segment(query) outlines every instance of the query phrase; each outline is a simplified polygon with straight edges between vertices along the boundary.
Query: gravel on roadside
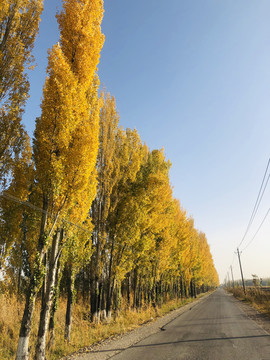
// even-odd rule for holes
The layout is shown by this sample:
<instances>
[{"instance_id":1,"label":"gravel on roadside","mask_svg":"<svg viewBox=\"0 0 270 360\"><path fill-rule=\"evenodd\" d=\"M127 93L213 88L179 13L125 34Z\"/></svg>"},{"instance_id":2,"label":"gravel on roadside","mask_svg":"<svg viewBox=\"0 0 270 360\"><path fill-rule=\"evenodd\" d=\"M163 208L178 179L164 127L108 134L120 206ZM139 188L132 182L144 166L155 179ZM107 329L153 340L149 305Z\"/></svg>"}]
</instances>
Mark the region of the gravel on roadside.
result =
<instances>
[{"instance_id":1,"label":"gravel on roadside","mask_svg":"<svg viewBox=\"0 0 270 360\"><path fill-rule=\"evenodd\" d=\"M235 298L232 293L226 293L230 296L231 296L233 300L238 306L248 317L254 321L264 330L268 333L270 333L270 318L265 314L256 309L246 302L246 301Z\"/></svg>"}]
</instances>

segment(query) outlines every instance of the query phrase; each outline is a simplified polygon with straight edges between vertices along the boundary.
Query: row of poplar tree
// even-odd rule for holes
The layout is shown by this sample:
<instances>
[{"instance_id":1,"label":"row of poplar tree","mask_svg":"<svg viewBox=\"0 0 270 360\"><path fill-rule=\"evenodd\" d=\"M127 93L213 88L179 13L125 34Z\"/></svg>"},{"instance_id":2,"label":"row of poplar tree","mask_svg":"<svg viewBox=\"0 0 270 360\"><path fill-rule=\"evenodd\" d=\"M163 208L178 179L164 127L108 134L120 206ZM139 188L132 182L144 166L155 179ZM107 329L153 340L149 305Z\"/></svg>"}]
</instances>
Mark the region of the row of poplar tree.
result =
<instances>
[{"instance_id":1,"label":"row of poplar tree","mask_svg":"<svg viewBox=\"0 0 270 360\"><path fill-rule=\"evenodd\" d=\"M11 291L25 297L25 308L21 325L16 360L29 359L29 337L33 326L32 321L37 296L41 297L41 310L35 359L45 359L46 343L49 331L54 334L54 318L59 292L67 297L66 326L65 336L69 340L72 320L72 305L75 299L75 293L91 306L91 320L97 322L117 314L123 305L139 309L143 306L157 306L168 299L191 296L218 285L218 278L205 235L194 228L194 222L181 207L179 201L173 197L169 177L170 162L165 158L163 150L150 150L141 140L136 130L119 128L119 118L114 98L105 92L98 93L99 83L97 68L104 39L101 29L103 10L103 0L63 0L63 10L57 16L60 32L60 41L49 51L46 82L44 86L40 117L36 119L36 125L32 147L21 122L22 114L28 95L29 85L25 69L33 62L31 51L38 29L42 6L42 0L3 0L0 13L0 118L0 173L2 190L0 200L0 251L1 291Z\"/></svg>"}]
</instances>

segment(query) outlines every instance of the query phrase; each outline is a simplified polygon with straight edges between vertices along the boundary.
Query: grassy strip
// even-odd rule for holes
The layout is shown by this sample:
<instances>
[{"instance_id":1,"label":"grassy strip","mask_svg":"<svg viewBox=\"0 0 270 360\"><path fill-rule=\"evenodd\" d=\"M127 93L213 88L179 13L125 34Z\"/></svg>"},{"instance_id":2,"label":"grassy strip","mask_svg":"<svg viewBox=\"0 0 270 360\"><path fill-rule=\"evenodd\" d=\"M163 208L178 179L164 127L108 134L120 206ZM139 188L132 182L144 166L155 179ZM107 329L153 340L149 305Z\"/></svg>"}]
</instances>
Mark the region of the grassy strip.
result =
<instances>
[{"instance_id":1,"label":"grassy strip","mask_svg":"<svg viewBox=\"0 0 270 360\"><path fill-rule=\"evenodd\" d=\"M226 289L230 292L238 299L246 302L259 311L265 314L269 317L270 317L270 292L263 291L259 288L253 287L255 288L247 288L246 291L246 295L244 292L242 288L238 287L236 288L232 288Z\"/></svg>"},{"instance_id":2,"label":"grassy strip","mask_svg":"<svg viewBox=\"0 0 270 360\"><path fill-rule=\"evenodd\" d=\"M121 311L118 316L109 323L95 324L90 322L88 318L90 308L79 302L74 305L72 330L70 343L64 342L65 313L66 307L66 303L65 299L61 299L56 314L56 321L55 342L48 357L51 360L55 360L101 341L107 338L127 332L140 326L182 306L195 300L194 299L174 300L170 300L157 309L150 307L135 311L129 309ZM0 295L0 359L11 360L15 357L21 319L23 313L24 303L20 301L14 296ZM35 343L38 327L39 305L37 305L37 309L34 315L34 327L30 341L30 352L32 358L35 350Z\"/></svg>"}]
</instances>

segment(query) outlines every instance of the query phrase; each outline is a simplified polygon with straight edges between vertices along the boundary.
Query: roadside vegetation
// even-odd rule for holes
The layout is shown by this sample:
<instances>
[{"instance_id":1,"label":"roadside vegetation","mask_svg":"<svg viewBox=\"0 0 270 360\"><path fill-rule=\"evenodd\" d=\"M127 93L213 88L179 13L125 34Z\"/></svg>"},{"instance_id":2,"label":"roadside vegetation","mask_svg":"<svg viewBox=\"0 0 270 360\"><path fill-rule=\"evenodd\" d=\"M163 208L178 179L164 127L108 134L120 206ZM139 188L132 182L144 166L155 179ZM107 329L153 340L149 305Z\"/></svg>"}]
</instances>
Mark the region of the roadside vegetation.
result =
<instances>
[{"instance_id":1,"label":"roadside vegetation","mask_svg":"<svg viewBox=\"0 0 270 360\"><path fill-rule=\"evenodd\" d=\"M106 322L97 324L89 321L90 307L85 305L82 300L78 300L74 305L73 314L73 327L70 342L64 340L66 300L61 298L55 317L56 324L55 339L54 344L50 348L47 355L49 360L55 360L79 350L86 350L94 344L113 336L125 333L138 327L139 326L193 301L196 298L188 298L184 299L179 299L169 300L165 303L155 308L151 306L136 310L128 308L124 309L119 312L118 316L113 318L111 322ZM16 340L19 335L19 331L24 305L23 301L19 301L15 295L6 295L0 294L0 330L1 334L0 341L0 359L13 360L16 353ZM40 308L40 301L38 301L33 321L35 325L30 341L30 358L34 357L35 344L34 340L37 335L38 329L37 325ZM201 293L198 297L203 296Z\"/></svg>"},{"instance_id":2,"label":"roadside vegetation","mask_svg":"<svg viewBox=\"0 0 270 360\"><path fill-rule=\"evenodd\" d=\"M229 293L230 292L238 299L246 302L261 312L265 314L270 317L270 291L267 291L263 290L259 287L247 287L246 290L246 295L244 292L242 287L237 287L233 288L228 288Z\"/></svg>"}]
</instances>

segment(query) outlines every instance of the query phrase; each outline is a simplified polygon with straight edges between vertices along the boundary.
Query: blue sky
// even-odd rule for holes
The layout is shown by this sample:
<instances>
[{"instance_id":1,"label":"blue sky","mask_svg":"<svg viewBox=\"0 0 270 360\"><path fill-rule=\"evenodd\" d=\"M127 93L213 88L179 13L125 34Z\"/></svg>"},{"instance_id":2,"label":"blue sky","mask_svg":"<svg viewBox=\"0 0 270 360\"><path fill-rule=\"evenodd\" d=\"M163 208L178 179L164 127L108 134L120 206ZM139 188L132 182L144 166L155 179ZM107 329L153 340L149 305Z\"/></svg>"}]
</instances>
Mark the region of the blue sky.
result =
<instances>
[{"instance_id":1,"label":"blue sky","mask_svg":"<svg viewBox=\"0 0 270 360\"><path fill-rule=\"evenodd\" d=\"M151 149L164 147L167 157L172 161L171 178L175 197L179 198L182 205L195 220L195 226L206 234L222 282L233 259L234 252L243 236L253 208L269 156L270 130L270 27L269 19L270 5L269 0L167 0L104 0L105 11L102 29L106 37L99 66L100 81L115 98L123 127L137 128L142 139ZM23 120L30 135L34 129L36 116L40 115L40 105L47 61L47 49L57 42L59 37L55 14L57 8L61 9L61 0L45 0L39 36L34 51L37 67L30 75L31 93ZM270 276L269 260L270 246L270 216L253 242L242 254L244 275L250 278L252 274ZM250 232L243 246L252 238L269 206L270 191L267 190ZM235 279L241 277L235 259L233 265Z\"/></svg>"}]
</instances>

